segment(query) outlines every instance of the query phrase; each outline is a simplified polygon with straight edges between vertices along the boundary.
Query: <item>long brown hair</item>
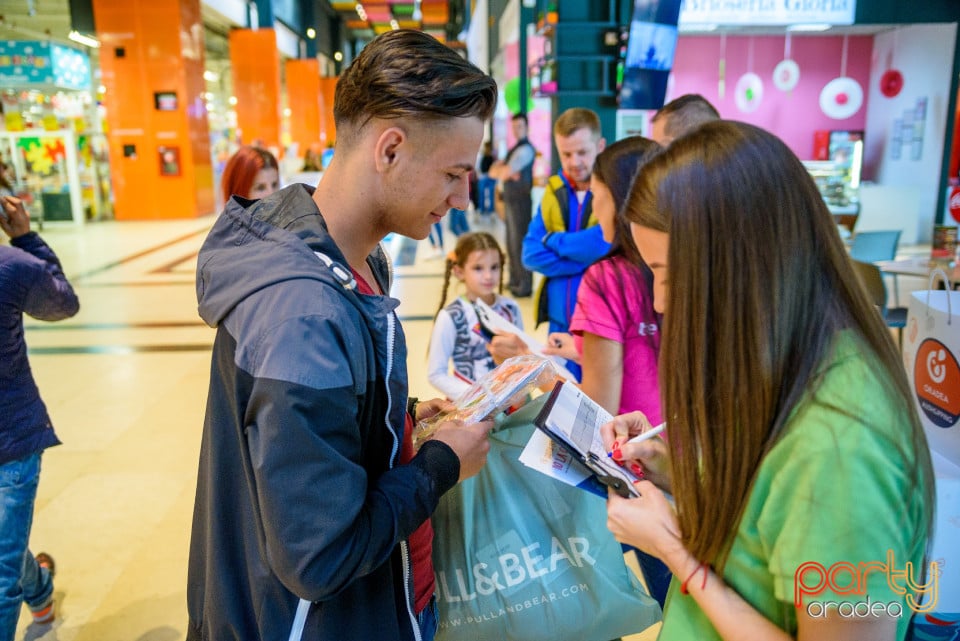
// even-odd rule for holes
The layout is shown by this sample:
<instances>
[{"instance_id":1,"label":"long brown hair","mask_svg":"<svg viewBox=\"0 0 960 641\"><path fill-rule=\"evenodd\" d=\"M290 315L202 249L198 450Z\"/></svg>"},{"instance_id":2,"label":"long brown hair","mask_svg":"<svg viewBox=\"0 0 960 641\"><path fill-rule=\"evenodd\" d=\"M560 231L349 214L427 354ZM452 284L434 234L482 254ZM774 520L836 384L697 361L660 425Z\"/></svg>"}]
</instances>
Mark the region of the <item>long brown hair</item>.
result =
<instances>
[{"instance_id":1,"label":"long brown hair","mask_svg":"<svg viewBox=\"0 0 960 641\"><path fill-rule=\"evenodd\" d=\"M934 488L928 446L913 403L900 356L884 323L857 280L829 212L807 171L785 144L770 133L740 122L712 122L681 138L646 165L635 181L624 213L637 225L669 234L667 295L661 347L661 390L671 449L672 482L684 542L692 554L722 571L761 460L780 437L792 411L804 397L814 400L822 372L818 369L829 359L831 346L840 330L851 330L874 360L879 375L902 408L914 451L901 451L915 490L923 488L927 529L915 529L913 543L920 543L931 524Z\"/></svg>"},{"instance_id":2,"label":"long brown hair","mask_svg":"<svg viewBox=\"0 0 960 641\"><path fill-rule=\"evenodd\" d=\"M609 255L623 255L629 261L647 271L647 269L632 238L630 223L622 211L628 196L630 188L639 169L662 149L659 144L649 139L639 136L630 136L607 146L596 158L591 176L607 187L617 210L615 217L615 232Z\"/></svg>"},{"instance_id":3,"label":"long brown hair","mask_svg":"<svg viewBox=\"0 0 960 641\"><path fill-rule=\"evenodd\" d=\"M616 278L625 285L614 292L609 291L608 280L593 271L587 271L580 285L593 292L598 300L610 308L624 309L637 306L637 301L627 301L626 297L635 290L626 286L629 281L635 282L635 288L644 291L652 291L652 273L640 255L632 236L630 224L623 211L632 184L639 170L662 149L655 141L640 136L629 136L606 147L596 158L591 177L607 187L610 192L616 211L614 221L614 235L609 252L599 260L603 261L615 256L621 256L637 269L620 269L616 263L610 262L605 263L612 269L616 269ZM647 309L640 310L644 318L656 317L652 295L646 298ZM653 335L647 335L651 343L655 340Z\"/></svg>"},{"instance_id":4,"label":"long brown hair","mask_svg":"<svg viewBox=\"0 0 960 641\"><path fill-rule=\"evenodd\" d=\"M487 232L474 232L461 235L451 255L447 257L441 299L436 315L445 307L453 266L463 267L474 251L496 250L499 256L501 269L498 291L502 294L503 286L503 268L505 260L503 251L495 238Z\"/></svg>"}]
</instances>

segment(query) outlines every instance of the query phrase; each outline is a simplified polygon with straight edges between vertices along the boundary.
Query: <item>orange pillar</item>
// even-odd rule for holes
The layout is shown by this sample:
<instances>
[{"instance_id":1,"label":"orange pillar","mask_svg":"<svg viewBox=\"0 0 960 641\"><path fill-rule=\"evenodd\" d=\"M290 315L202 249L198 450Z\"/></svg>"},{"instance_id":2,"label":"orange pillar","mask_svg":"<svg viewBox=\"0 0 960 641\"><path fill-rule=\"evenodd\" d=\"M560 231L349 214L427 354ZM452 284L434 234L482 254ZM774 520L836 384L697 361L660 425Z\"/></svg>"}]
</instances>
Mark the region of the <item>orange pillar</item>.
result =
<instances>
[{"instance_id":1,"label":"orange pillar","mask_svg":"<svg viewBox=\"0 0 960 641\"><path fill-rule=\"evenodd\" d=\"M331 146L336 142L336 130L333 115L333 110L335 91L338 78L334 77L326 77L320 79L320 94L322 98L321 105L321 119L320 142L324 147Z\"/></svg>"},{"instance_id":2,"label":"orange pillar","mask_svg":"<svg viewBox=\"0 0 960 641\"><path fill-rule=\"evenodd\" d=\"M291 111L290 122L291 141L298 144L301 155L310 147L320 142L320 109L322 97L320 89L319 60L315 59L307 59L287 60L285 66L285 77L288 105Z\"/></svg>"},{"instance_id":3,"label":"orange pillar","mask_svg":"<svg viewBox=\"0 0 960 641\"><path fill-rule=\"evenodd\" d=\"M233 87L233 93L236 98L237 125L243 144L251 144L255 142L261 146L280 150L280 65L274 29L262 28L257 30L237 29L230 32L229 40Z\"/></svg>"},{"instance_id":4,"label":"orange pillar","mask_svg":"<svg viewBox=\"0 0 960 641\"><path fill-rule=\"evenodd\" d=\"M214 207L213 178L209 145L209 129L203 95L204 47L200 0L92 0L98 35L101 42L100 59L109 138L115 218L119 220L188 218L211 213Z\"/></svg>"}]
</instances>

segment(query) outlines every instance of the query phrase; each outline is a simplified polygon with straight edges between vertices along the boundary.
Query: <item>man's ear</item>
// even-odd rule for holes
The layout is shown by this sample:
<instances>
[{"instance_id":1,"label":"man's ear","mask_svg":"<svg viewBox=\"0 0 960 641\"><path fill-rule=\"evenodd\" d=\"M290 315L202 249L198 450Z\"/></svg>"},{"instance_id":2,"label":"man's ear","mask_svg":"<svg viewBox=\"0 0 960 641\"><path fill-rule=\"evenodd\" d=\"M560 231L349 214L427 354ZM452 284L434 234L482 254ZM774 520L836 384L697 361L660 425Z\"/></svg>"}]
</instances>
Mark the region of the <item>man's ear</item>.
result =
<instances>
[{"instance_id":1,"label":"man's ear","mask_svg":"<svg viewBox=\"0 0 960 641\"><path fill-rule=\"evenodd\" d=\"M598 142L597 146L597 150L599 154L601 152L605 149L606 143L605 138L601 137Z\"/></svg>"},{"instance_id":2,"label":"man's ear","mask_svg":"<svg viewBox=\"0 0 960 641\"><path fill-rule=\"evenodd\" d=\"M375 164L378 172L385 173L395 166L399 161L400 155L406 151L410 144L410 139L406 131L397 126L391 126L383 130L377 139L375 150Z\"/></svg>"}]
</instances>

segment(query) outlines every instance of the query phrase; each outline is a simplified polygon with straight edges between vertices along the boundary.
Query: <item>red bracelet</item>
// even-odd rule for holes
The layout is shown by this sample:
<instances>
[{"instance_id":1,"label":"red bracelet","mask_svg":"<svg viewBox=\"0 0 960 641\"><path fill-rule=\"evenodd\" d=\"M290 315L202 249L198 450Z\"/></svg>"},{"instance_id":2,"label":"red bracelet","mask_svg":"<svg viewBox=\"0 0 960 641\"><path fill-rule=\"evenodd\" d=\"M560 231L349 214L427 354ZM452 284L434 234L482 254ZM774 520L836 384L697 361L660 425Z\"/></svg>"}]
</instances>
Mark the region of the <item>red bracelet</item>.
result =
<instances>
[{"instance_id":1,"label":"red bracelet","mask_svg":"<svg viewBox=\"0 0 960 641\"><path fill-rule=\"evenodd\" d=\"M705 563L700 563L680 586L680 593L684 595L689 595L688 584L698 572L703 571L703 579L700 588L701 590L705 589L706 584L709 573L709 566Z\"/></svg>"}]
</instances>

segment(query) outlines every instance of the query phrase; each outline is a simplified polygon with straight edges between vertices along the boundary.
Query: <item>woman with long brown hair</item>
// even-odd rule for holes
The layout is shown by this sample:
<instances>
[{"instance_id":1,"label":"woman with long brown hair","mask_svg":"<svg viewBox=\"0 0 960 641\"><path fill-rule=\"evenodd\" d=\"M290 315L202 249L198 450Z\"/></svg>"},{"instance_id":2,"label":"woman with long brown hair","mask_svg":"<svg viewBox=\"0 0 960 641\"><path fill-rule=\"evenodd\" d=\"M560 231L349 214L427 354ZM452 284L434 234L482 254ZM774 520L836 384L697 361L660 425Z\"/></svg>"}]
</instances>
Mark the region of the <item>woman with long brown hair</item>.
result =
<instances>
[{"instance_id":1,"label":"woman with long brown hair","mask_svg":"<svg viewBox=\"0 0 960 641\"><path fill-rule=\"evenodd\" d=\"M894 341L856 278L830 216L814 184L797 157L777 137L745 123L713 122L678 140L645 167L634 183L626 210L639 251L653 272L655 307L664 313L660 363L660 384L668 438L625 443L650 425L640 414L624 415L602 428L606 446L644 467L648 480L637 482L641 497L629 500L610 496L607 523L617 538L661 558L675 574L659 639L798 639L889 640L905 638L913 603L896 584L915 594L924 592L923 559L930 529L934 487L929 452ZM675 496L674 510L662 490Z\"/></svg>"}]
</instances>

